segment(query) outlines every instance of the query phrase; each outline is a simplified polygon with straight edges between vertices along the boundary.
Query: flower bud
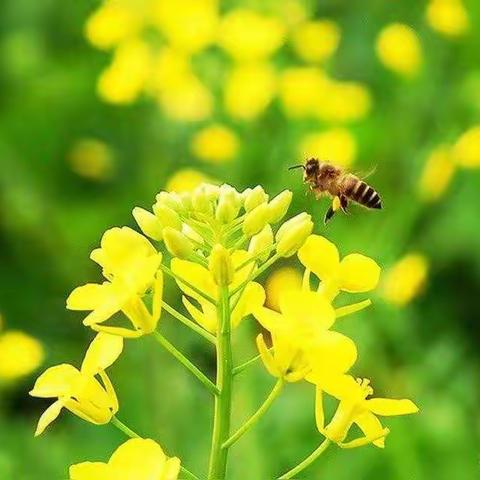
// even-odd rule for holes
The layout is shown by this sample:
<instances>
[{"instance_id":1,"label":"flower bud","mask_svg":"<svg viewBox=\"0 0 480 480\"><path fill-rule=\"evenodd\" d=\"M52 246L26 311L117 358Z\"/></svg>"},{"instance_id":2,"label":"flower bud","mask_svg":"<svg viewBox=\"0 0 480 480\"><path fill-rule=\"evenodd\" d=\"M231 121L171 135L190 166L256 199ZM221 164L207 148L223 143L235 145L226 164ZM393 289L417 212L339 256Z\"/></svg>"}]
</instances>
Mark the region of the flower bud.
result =
<instances>
[{"instance_id":1,"label":"flower bud","mask_svg":"<svg viewBox=\"0 0 480 480\"><path fill-rule=\"evenodd\" d=\"M304 243L313 230L313 223L311 220L311 216L303 212L284 223L280 228L276 234L277 248L277 254L283 257L288 257L293 255Z\"/></svg>"},{"instance_id":2,"label":"flower bud","mask_svg":"<svg viewBox=\"0 0 480 480\"><path fill-rule=\"evenodd\" d=\"M221 187L220 195L217 207L215 214L218 221L222 223L228 223L234 220L238 214L239 208L240 206L238 202L235 194L235 190L231 187L226 185ZM222 188L224 187L230 187L228 188Z\"/></svg>"},{"instance_id":3,"label":"flower bud","mask_svg":"<svg viewBox=\"0 0 480 480\"><path fill-rule=\"evenodd\" d=\"M213 206L211 202L203 185L197 188L196 188L192 195L192 206L195 211L208 215L211 215L213 212Z\"/></svg>"},{"instance_id":4,"label":"flower bud","mask_svg":"<svg viewBox=\"0 0 480 480\"><path fill-rule=\"evenodd\" d=\"M178 214L174 210L163 204L157 203L153 206L153 210L155 214L160 221L163 227L170 227L177 230L181 230L182 224L181 220Z\"/></svg>"},{"instance_id":5,"label":"flower bud","mask_svg":"<svg viewBox=\"0 0 480 480\"><path fill-rule=\"evenodd\" d=\"M175 257L182 259L189 259L193 255L194 251L192 244L186 235L177 230L170 227L166 227L163 231L163 237L165 245L168 251Z\"/></svg>"},{"instance_id":6,"label":"flower bud","mask_svg":"<svg viewBox=\"0 0 480 480\"><path fill-rule=\"evenodd\" d=\"M281 220L285 215L290 205L293 196L292 192L288 190L284 190L270 201L268 205L269 207L269 223L275 224Z\"/></svg>"},{"instance_id":7,"label":"flower bud","mask_svg":"<svg viewBox=\"0 0 480 480\"><path fill-rule=\"evenodd\" d=\"M228 285L232 282L234 275L234 267L228 250L220 244L216 244L213 248L209 260L209 269L213 277L216 284L220 286L224 286Z\"/></svg>"},{"instance_id":8,"label":"flower bud","mask_svg":"<svg viewBox=\"0 0 480 480\"><path fill-rule=\"evenodd\" d=\"M162 232L163 228L161 223L157 216L150 212L144 209L139 207L135 207L132 212L133 216L139 227L145 235L155 240L160 241L162 238Z\"/></svg>"},{"instance_id":9,"label":"flower bud","mask_svg":"<svg viewBox=\"0 0 480 480\"><path fill-rule=\"evenodd\" d=\"M248 252L252 258L261 252L272 246L273 242L273 234L272 229L270 225L266 225L259 233L252 237L249 243ZM270 252L267 251L259 257L259 261L263 262L267 260Z\"/></svg>"},{"instance_id":10,"label":"flower bud","mask_svg":"<svg viewBox=\"0 0 480 480\"><path fill-rule=\"evenodd\" d=\"M267 203L262 203L249 212L247 214L243 223L243 233L250 237L254 235L261 231L268 222L269 211Z\"/></svg>"},{"instance_id":11,"label":"flower bud","mask_svg":"<svg viewBox=\"0 0 480 480\"><path fill-rule=\"evenodd\" d=\"M268 201L268 195L266 194L261 186L256 186L253 190L245 191L245 197L244 206L246 213L251 211L261 204Z\"/></svg>"},{"instance_id":12,"label":"flower bud","mask_svg":"<svg viewBox=\"0 0 480 480\"><path fill-rule=\"evenodd\" d=\"M162 204L177 212L182 212L184 209L181 199L179 195L175 193L171 193L163 191L156 195L156 199L157 203Z\"/></svg>"}]
</instances>

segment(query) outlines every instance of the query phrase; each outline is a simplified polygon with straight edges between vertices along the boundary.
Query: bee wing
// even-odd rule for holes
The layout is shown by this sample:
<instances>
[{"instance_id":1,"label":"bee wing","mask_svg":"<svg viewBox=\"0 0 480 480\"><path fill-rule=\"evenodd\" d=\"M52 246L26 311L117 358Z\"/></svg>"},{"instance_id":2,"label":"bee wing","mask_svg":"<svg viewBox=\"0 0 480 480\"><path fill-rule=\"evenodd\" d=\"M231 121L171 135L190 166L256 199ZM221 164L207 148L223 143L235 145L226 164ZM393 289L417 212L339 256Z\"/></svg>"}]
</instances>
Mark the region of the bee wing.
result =
<instances>
[{"instance_id":1,"label":"bee wing","mask_svg":"<svg viewBox=\"0 0 480 480\"><path fill-rule=\"evenodd\" d=\"M377 169L377 164L370 169L371 170L366 171L353 173L353 175L357 176L359 179L364 180L368 178L375 173Z\"/></svg>"}]
</instances>

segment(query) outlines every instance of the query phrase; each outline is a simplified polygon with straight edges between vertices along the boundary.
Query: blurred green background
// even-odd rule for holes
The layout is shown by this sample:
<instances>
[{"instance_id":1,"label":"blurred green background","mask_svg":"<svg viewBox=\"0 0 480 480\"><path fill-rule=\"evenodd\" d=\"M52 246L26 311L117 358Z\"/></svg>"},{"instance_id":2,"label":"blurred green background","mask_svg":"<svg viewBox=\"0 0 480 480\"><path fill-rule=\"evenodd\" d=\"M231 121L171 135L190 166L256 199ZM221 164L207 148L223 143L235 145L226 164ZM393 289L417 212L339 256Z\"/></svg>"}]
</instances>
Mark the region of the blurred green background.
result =
<instances>
[{"instance_id":1,"label":"blurred green background","mask_svg":"<svg viewBox=\"0 0 480 480\"><path fill-rule=\"evenodd\" d=\"M409 252L419 252L428 271L423 289L417 288L402 301L395 301L388 289L401 289L409 270L385 281L374 298L374 306L341 324L340 329L356 340L361 355L354 374L371 378L377 395L413 398L420 407L421 414L385 422L391 429L384 452L370 446L345 452L333 447L300 478L388 478L393 480L442 479L470 480L480 476L480 421L478 295L480 287L480 229L478 203L480 184L480 88L480 4L475 0L447 0L388 2L376 0L282 1L219 1L216 20L200 44L184 45L176 36L176 26L198 33L196 22L211 21L183 1L159 15L157 23L145 20L149 2L120 2L142 25L127 34L143 41L157 56L166 45L186 60L205 91L191 89L194 77L174 71L175 61L161 63L161 74L138 64L137 50L97 88L98 78L112 62L112 49L129 41L118 18L107 13L85 36L86 21L107 4L93 1L5 0L0 7L0 309L4 333L18 329L41 341L46 356L37 371L14 379L0 379L0 480L65 480L69 464L87 460L105 460L125 438L111 426L94 427L65 412L43 437L32 438L37 418L49 403L27 397L38 371L62 361L79 365L92 333L81 326L81 316L65 310L65 298L76 285L100 279L100 273L88 256L108 227L134 224L130 210L137 205L149 208L159 190L167 186L176 172L187 168L240 189L260 184L272 195L287 187L295 192L291 214L306 210L316 218L316 231L334 241L344 254L357 250L375 258L386 271ZM121 402L120 418L142 434L152 436L193 471L205 472L210 438L211 400L198 384L148 337L130 343L110 372ZM260 424L232 449L229 479L271 479L304 458L321 440L313 421L314 386L304 383L291 385ZM322 156L362 173L377 167L368 180L381 192L385 207L380 213L353 208L351 216L337 215L326 228L321 221L328 202L305 195L300 173L286 170L315 149L315 137ZM235 425L254 412L274 383L260 363L238 377ZM206 372L214 374L214 352L165 315L165 333ZM258 92L239 94L241 107L225 103L223 95L234 68L268 66L274 71L263 90L253 74L245 84ZM353 93L338 87L315 99L317 80L304 82L287 75L294 69L354 84ZM230 28L216 24L240 7L278 23L246 25L248 18L239 16L239 37L229 41ZM253 339L258 328L248 319L240 330L235 343L239 361L255 354ZM22 362L22 348L2 349L0 331L0 361ZM202 140L196 136L214 123L222 125L229 133ZM391 33L382 46L379 35L393 22L408 25L412 30ZM151 76L172 74L159 87L150 85ZM177 290L170 286L166 293L170 303L180 304ZM251 35L255 44L238 54ZM181 108L190 100L192 108L184 115ZM188 77L186 91L175 88Z\"/></svg>"}]
</instances>

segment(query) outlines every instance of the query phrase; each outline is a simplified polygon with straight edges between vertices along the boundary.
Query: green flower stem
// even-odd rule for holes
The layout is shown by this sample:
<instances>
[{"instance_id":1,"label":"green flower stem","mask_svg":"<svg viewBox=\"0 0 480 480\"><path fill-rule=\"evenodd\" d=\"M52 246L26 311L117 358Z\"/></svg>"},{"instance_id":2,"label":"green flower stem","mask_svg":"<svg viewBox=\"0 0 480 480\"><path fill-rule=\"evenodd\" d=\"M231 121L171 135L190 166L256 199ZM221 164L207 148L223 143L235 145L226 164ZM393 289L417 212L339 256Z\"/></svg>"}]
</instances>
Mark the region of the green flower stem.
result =
<instances>
[{"instance_id":1,"label":"green flower stem","mask_svg":"<svg viewBox=\"0 0 480 480\"><path fill-rule=\"evenodd\" d=\"M217 305L217 301L208 295L203 292L194 285L189 282L176 274L169 268L161 263L160 267L162 271L173 278L177 281L184 284L187 287L207 301L211 303L216 306Z\"/></svg>"},{"instance_id":2,"label":"green flower stem","mask_svg":"<svg viewBox=\"0 0 480 480\"><path fill-rule=\"evenodd\" d=\"M276 244L273 244L263 249L255 255L246 260L237 267L235 269L236 272L242 269L262 256L269 253L274 249L276 248Z\"/></svg>"},{"instance_id":3,"label":"green flower stem","mask_svg":"<svg viewBox=\"0 0 480 480\"><path fill-rule=\"evenodd\" d=\"M283 388L284 384L283 379L279 379L268 396L264 402L260 407L255 414L254 414L221 446L225 449L232 445L258 421L267 411L276 399L280 394Z\"/></svg>"},{"instance_id":4,"label":"green flower stem","mask_svg":"<svg viewBox=\"0 0 480 480\"><path fill-rule=\"evenodd\" d=\"M201 382L206 386L209 391L215 395L217 395L219 392L218 388L210 381L206 375L202 372L187 358L168 341L162 334L157 331L153 332L154 337L161 345L187 369Z\"/></svg>"},{"instance_id":5,"label":"green flower stem","mask_svg":"<svg viewBox=\"0 0 480 480\"><path fill-rule=\"evenodd\" d=\"M248 237L244 234L243 233L240 237L231 248L232 251L236 250L242 247L244 243L248 240Z\"/></svg>"},{"instance_id":6,"label":"green flower stem","mask_svg":"<svg viewBox=\"0 0 480 480\"><path fill-rule=\"evenodd\" d=\"M231 341L231 312L229 302L228 286L220 287L220 300L217 311L219 330L217 337L217 387L219 394L215 397L214 418L210 456L208 480L224 480L226 475L228 448L222 448L222 444L229 438L230 432L231 408L232 395L233 365Z\"/></svg>"},{"instance_id":7,"label":"green flower stem","mask_svg":"<svg viewBox=\"0 0 480 480\"><path fill-rule=\"evenodd\" d=\"M233 369L233 374L234 376L240 373L254 363L258 361L259 358L260 360L260 353L249 360L239 365Z\"/></svg>"},{"instance_id":8,"label":"green flower stem","mask_svg":"<svg viewBox=\"0 0 480 480\"><path fill-rule=\"evenodd\" d=\"M113 416L111 420L111 423L120 430L126 435L131 438L141 438L141 437L127 426L115 416Z\"/></svg>"},{"instance_id":9,"label":"green flower stem","mask_svg":"<svg viewBox=\"0 0 480 480\"><path fill-rule=\"evenodd\" d=\"M327 448L331 444L330 439L326 438L315 451L311 453L308 457L291 470L279 477L279 480L287 480L292 479L296 475L312 464Z\"/></svg>"},{"instance_id":10,"label":"green flower stem","mask_svg":"<svg viewBox=\"0 0 480 480\"><path fill-rule=\"evenodd\" d=\"M140 436L128 427L115 416L113 416L111 422L112 424L120 430L126 435L131 438L141 438ZM182 472L186 479L195 480L199 480L198 477L184 467L182 465L179 470Z\"/></svg>"},{"instance_id":11,"label":"green flower stem","mask_svg":"<svg viewBox=\"0 0 480 480\"><path fill-rule=\"evenodd\" d=\"M216 341L215 336L209 332L205 330L199 325L177 311L172 307L166 303L167 302L162 301L162 308L172 316L191 329L203 337L211 343L215 345Z\"/></svg>"}]
</instances>

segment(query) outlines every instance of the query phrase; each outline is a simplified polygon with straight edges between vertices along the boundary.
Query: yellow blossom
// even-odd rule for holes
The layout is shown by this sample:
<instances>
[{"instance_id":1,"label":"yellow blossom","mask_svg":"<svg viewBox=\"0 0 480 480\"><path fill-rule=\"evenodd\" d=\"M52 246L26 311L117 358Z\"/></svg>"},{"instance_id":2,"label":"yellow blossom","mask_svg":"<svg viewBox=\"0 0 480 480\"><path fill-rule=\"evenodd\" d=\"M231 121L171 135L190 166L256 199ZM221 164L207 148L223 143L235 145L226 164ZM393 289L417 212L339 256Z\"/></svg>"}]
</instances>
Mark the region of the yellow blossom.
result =
<instances>
[{"instance_id":1,"label":"yellow blossom","mask_svg":"<svg viewBox=\"0 0 480 480\"><path fill-rule=\"evenodd\" d=\"M406 77L412 77L416 75L421 67L422 59L422 51L420 41L416 32L406 24L394 23L385 27L378 36L376 44L377 55L386 68Z\"/></svg>"},{"instance_id":2,"label":"yellow blossom","mask_svg":"<svg viewBox=\"0 0 480 480\"><path fill-rule=\"evenodd\" d=\"M252 63L254 64L239 65L232 68L226 80L224 91L224 101L226 111L234 118L242 120L252 120L264 112L271 102L276 92L276 74L272 66L267 63Z\"/></svg>"},{"instance_id":3,"label":"yellow blossom","mask_svg":"<svg viewBox=\"0 0 480 480\"><path fill-rule=\"evenodd\" d=\"M239 141L237 136L234 131L224 126L217 124L213 124L197 132L192 140L191 151L196 157L209 163L222 163L227 162L233 159L237 153L239 146Z\"/></svg>"},{"instance_id":4,"label":"yellow blossom","mask_svg":"<svg viewBox=\"0 0 480 480\"><path fill-rule=\"evenodd\" d=\"M106 180L110 179L114 171L114 162L113 153L107 144L97 139L87 139L80 140L74 144L68 156L68 160L73 171L80 176L93 180Z\"/></svg>"},{"instance_id":5,"label":"yellow blossom","mask_svg":"<svg viewBox=\"0 0 480 480\"><path fill-rule=\"evenodd\" d=\"M309 134L303 138L300 144L299 154L301 158L323 158L336 164L345 167L350 166L355 160L357 153L357 146L356 139L350 131L344 128L335 128L321 132Z\"/></svg>"},{"instance_id":6,"label":"yellow blossom","mask_svg":"<svg viewBox=\"0 0 480 480\"><path fill-rule=\"evenodd\" d=\"M462 0L430 0L427 7L426 13L426 17L429 24L433 29L445 35L454 37L464 34L469 28L469 20L468 13L464 5Z\"/></svg>"},{"instance_id":7,"label":"yellow blossom","mask_svg":"<svg viewBox=\"0 0 480 480\"><path fill-rule=\"evenodd\" d=\"M211 181L208 176L197 170L189 168L185 168L176 171L166 182L165 189L170 192L175 192L179 193L186 192L191 192L199 186L204 183Z\"/></svg>"},{"instance_id":8,"label":"yellow blossom","mask_svg":"<svg viewBox=\"0 0 480 480\"><path fill-rule=\"evenodd\" d=\"M266 306L271 309L276 311L280 311L280 300L285 293L289 291L301 290L302 284L302 277L300 273L296 268L290 267L281 267L281 268L274 270L269 276L266 281L265 289L266 293Z\"/></svg>"},{"instance_id":9,"label":"yellow blossom","mask_svg":"<svg viewBox=\"0 0 480 480\"><path fill-rule=\"evenodd\" d=\"M216 300L219 294L219 289L213 276L208 269L199 264L174 258L171 263L171 268L174 273L197 287L205 294ZM185 306L194 320L211 333L217 333L217 314L216 307L190 288L180 281L176 282L184 294L182 299ZM245 288L236 306L232 311L231 322L233 328L237 327L241 320L265 302L265 294L261 285L255 282L249 282ZM229 287L233 290L245 281L252 271L251 266L247 265L235 272ZM234 268L238 267L249 258L249 253L240 249L231 253L231 260ZM189 297L195 300L200 306L199 310L189 299Z\"/></svg>"},{"instance_id":10,"label":"yellow blossom","mask_svg":"<svg viewBox=\"0 0 480 480\"><path fill-rule=\"evenodd\" d=\"M218 17L218 0L176 0L175 2L165 1L156 1L153 5L153 20L156 26L165 37L168 42L174 48L189 53L199 52L214 41L217 29Z\"/></svg>"},{"instance_id":11,"label":"yellow blossom","mask_svg":"<svg viewBox=\"0 0 480 480\"><path fill-rule=\"evenodd\" d=\"M450 147L446 145L441 145L433 150L428 157L419 180L419 193L422 199L428 202L436 200L444 194L448 187L452 179L455 172L455 164L453 161Z\"/></svg>"},{"instance_id":12,"label":"yellow blossom","mask_svg":"<svg viewBox=\"0 0 480 480\"><path fill-rule=\"evenodd\" d=\"M42 364L44 359L44 350L42 344L35 338L20 331L14 330L9 330L0 334L0 383L4 381L9 382L30 374Z\"/></svg>"},{"instance_id":13,"label":"yellow blossom","mask_svg":"<svg viewBox=\"0 0 480 480\"><path fill-rule=\"evenodd\" d=\"M298 25L292 34L291 40L294 50L301 59L307 62L321 62L326 60L332 56L338 47L340 40L340 30L337 24L331 20L323 19L322 20L310 21Z\"/></svg>"},{"instance_id":14,"label":"yellow blossom","mask_svg":"<svg viewBox=\"0 0 480 480\"><path fill-rule=\"evenodd\" d=\"M180 460L175 457L169 458L155 441L148 439L135 438L129 440L120 446L113 454L108 463L96 462L86 462L70 466L69 472L70 480L177 480L180 469Z\"/></svg>"},{"instance_id":15,"label":"yellow blossom","mask_svg":"<svg viewBox=\"0 0 480 480\"><path fill-rule=\"evenodd\" d=\"M380 268L373 259L357 253L349 254L341 260L336 246L325 238L317 235L311 235L298 252L298 258L307 270L307 280L310 271L314 273L320 281L319 291L327 298L332 300L342 291L353 293L359 293L371 291L377 286L380 274ZM362 308L370 303L361 302Z\"/></svg>"},{"instance_id":16,"label":"yellow blossom","mask_svg":"<svg viewBox=\"0 0 480 480\"><path fill-rule=\"evenodd\" d=\"M386 436L390 431L383 427L376 416L393 416L417 413L419 408L410 400L405 399L399 400L380 398L366 399L374 393L367 379L355 381L351 376L337 377L328 381L322 380L322 386L317 386L316 403L316 421L318 430L327 438L336 443L342 448L355 448L371 443L383 449ZM325 427L323 396L324 391L341 401L331 421ZM343 442L353 424L357 425L365 436L347 442Z\"/></svg>"},{"instance_id":17,"label":"yellow blossom","mask_svg":"<svg viewBox=\"0 0 480 480\"><path fill-rule=\"evenodd\" d=\"M460 166L466 168L480 168L480 125L475 125L462 134L455 144L452 153L454 161Z\"/></svg>"},{"instance_id":18,"label":"yellow blossom","mask_svg":"<svg viewBox=\"0 0 480 480\"><path fill-rule=\"evenodd\" d=\"M383 295L386 300L398 306L402 306L410 302L422 292L428 275L429 263L426 257L419 253L408 253L389 269L386 273L383 285Z\"/></svg>"},{"instance_id":19,"label":"yellow blossom","mask_svg":"<svg viewBox=\"0 0 480 480\"><path fill-rule=\"evenodd\" d=\"M87 38L91 44L100 49L108 49L116 46L122 42L136 36L140 31L143 25L142 11L139 7L132 8L126 2L118 1L113 1L103 2L102 6L96 10L88 20L86 24L85 33Z\"/></svg>"},{"instance_id":20,"label":"yellow blossom","mask_svg":"<svg viewBox=\"0 0 480 480\"><path fill-rule=\"evenodd\" d=\"M102 331L127 337L136 337L150 333L155 329L160 317L163 286L163 274L158 270L161 260L161 254L157 252L146 238L128 227L109 229L103 236L101 242L101 248L95 249L90 257L103 268L103 275L109 280L101 284L92 283L76 288L67 299L67 309L85 311L91 310L90 314L84 319L83 323L95 330ZM106 321L119 311L123 312L132 323L133 328L102 325ZM152 312L149 311L143 301L142 297L151 287L153 292Z\"/></svg>"},{"instance_id":21,"label":"yellow blossom","mask_svg":"<svg viewBox=\"0 0 480 480\"><path fill-rule=\"evenodd\" d=\"M99 333L89 346L80 370L69 364L62 364L49 368L38 378L30 395L41 398L58 398L40 417L35 435L40 435L58 416L64 407L81 418L95 424L104 424L109 423L112 417L119 409L117 397L105 370L114 363L121 353L123 348L123 338L103 333ZM96 375L100 376L101 382L97 380Z\"/></svg>"},{"instance_id":22,"label":"yellow blossom","mask_svg":"<svg viewBox=\"0 0 480 480\"><path fill-rule=\"evenodd\" d=\"M148 45L140 40L133 40L123 43L116 49L112 63L102 73L98 81L97 89L101 98L108 102L116 104L126 104L131 103L137 99L144 89L150 75L151 67L151 57Z\"/></svg>"},{"instance_id":23,"label":"yellow blossom","mask_svg":"<svg viewBox=\"0 0 480 480\"><path fill-rule=\"evenodd\" d=\"M218 42L220 46L224 50L237 61L254 61L266 59L282 46L285 40L285 29L281 22L275 17L268 17L248 9L237 9L231 11L224 16L220 25Z\"/></svg>"}]
</instances>

